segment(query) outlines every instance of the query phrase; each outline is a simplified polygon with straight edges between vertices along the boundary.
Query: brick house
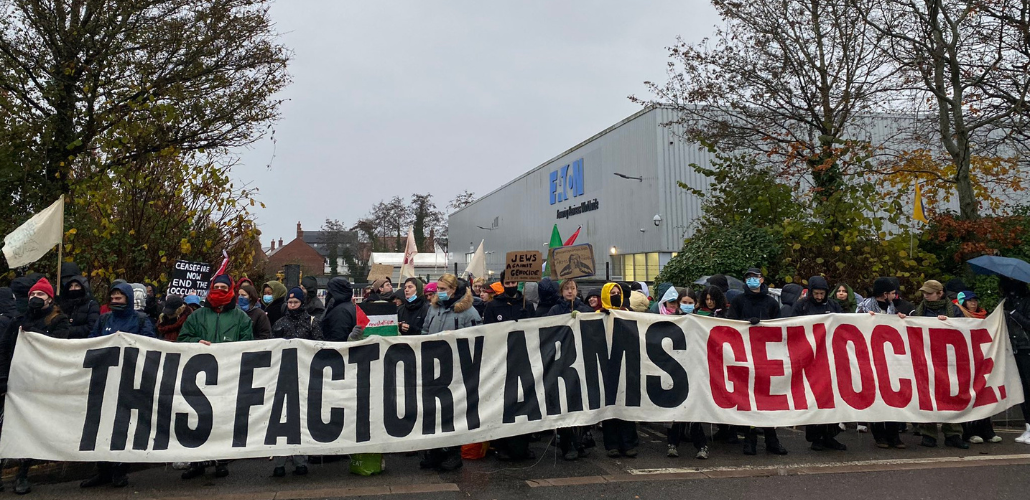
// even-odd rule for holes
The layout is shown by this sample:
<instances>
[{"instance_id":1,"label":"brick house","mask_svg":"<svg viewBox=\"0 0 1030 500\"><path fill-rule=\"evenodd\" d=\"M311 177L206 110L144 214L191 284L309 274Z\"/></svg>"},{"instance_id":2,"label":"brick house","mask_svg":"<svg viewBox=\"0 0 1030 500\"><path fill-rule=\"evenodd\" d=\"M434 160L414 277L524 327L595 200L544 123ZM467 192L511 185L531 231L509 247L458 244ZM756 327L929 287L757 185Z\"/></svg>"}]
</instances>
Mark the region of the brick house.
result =
<instances>
[{"instance_id":1,"label":"brick house","mask_svg":"<svg viewBox=\"0 0 1030 500\"><path fill-rule=\"evenodd\" d=\"M297 228L297 237L284 245L282 239L278 239L278 247L274 238L267 253L268 263L266 269L266 275L273 278L277 272L284 270L284 266L291 264L300 264L302 276L322 276L325 272L326 261L324 257L304 239L304 233L299 222Z\"/></svg>"}]
</instances>

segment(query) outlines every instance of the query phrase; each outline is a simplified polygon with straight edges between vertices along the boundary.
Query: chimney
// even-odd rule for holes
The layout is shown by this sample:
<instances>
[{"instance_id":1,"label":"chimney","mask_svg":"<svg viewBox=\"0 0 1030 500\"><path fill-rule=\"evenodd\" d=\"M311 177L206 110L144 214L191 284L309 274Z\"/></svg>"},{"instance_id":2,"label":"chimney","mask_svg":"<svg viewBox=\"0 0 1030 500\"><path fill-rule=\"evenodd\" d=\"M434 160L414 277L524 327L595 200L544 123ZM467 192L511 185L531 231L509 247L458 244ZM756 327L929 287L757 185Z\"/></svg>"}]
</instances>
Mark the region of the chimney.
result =
<instances>
[{"instance_id":1,"label":"chimney","mask_svg":"<svg viewBox=\"0 0 1030 500\"><path fill-rule=\"evenodd\" d=\"M300 221L298 221L297 226L297 238L299 239L303 239L303 232Z\"/></svg>"},{"instance_id":2,"label":"chimney","mask_svg":"<svg viewBox=\"0 0 1030 500\"><path fill-rule=\"evenodd\" d=\"M273 238L271 242L270 250L272 250L274 251L276 247L276 240Z\"/></svg>"},{"instance_id":3,"label":"chimney","mask_svg":"<svg viewBox=\"0 0 1030 500\"><path fill-rule=\"evenodd\" d=\"M281 238L279 238L279 246L280 248L283 247L283 239Z\"/></svg>"}]
</instances>

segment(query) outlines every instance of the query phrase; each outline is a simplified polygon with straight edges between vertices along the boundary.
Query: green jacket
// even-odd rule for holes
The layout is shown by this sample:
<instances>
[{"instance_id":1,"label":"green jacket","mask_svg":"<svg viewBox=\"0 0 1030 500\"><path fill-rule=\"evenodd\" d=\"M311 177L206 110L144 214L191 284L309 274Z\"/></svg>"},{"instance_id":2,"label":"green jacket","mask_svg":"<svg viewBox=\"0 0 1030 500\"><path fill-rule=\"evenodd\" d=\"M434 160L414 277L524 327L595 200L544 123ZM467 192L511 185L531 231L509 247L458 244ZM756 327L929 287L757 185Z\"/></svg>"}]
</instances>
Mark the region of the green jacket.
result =
<instances>
[{"instance_id":1,"label":"green jacket","mask_svg":"<svg viewBox=\"0 0 1030 500\"><path fill-rule=\"evenodd\" d=\"M229 304L221 313L215 312L208 304L189 315L179 334L178 342L197 342L204 340L213 343L253 340L253 335L251 321L248 315L233 304Z\"/></svg>"}]
</instances>

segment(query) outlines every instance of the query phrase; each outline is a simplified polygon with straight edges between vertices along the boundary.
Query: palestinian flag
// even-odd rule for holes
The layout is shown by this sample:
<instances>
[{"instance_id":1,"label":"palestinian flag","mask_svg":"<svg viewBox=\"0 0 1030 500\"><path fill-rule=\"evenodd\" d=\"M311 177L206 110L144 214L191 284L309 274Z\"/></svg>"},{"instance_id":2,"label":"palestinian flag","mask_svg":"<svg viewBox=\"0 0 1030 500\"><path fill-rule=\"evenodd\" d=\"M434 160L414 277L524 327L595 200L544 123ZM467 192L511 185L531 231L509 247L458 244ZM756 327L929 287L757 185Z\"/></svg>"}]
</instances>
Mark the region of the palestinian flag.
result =
<instances>
[{"instance_id":1,"label":"palestinian flag","mask_svg":"<svg viewBox=\"0 0 1030 500\"><path fill-rule=\"evenodd\" d=\"M357 313L357 325L364 328L364 335L366 338L371 335L390 336L399 336L398 325L397 308L392 302L380 301L374 302L363 302L358 304Z\"/></svg>"}]
</instances>

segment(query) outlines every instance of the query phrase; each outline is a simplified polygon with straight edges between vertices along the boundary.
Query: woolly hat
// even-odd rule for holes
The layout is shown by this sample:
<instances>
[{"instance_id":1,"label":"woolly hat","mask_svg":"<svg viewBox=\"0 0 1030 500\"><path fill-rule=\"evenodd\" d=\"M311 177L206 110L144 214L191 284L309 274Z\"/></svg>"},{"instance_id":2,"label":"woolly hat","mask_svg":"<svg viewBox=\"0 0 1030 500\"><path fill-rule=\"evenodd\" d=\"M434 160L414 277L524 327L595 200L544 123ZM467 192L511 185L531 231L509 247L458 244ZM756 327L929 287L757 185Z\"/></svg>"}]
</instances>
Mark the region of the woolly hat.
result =
<instances>
[{"instance_id":1,"label":"woolly hat","mask_svg":"<svg viewBox=\"0 0 1030 500\"><path fill-rule=\"evenodd\" d=\"M381 278L374 280L371 286L371 289L376 292L380 291L382 287L385 283L390 282L390 280L387 276L383 278Z\"/></svg>"},{"instance_id":2,"label":"woolly hat","mask_svg":"<svg viewBox=\"0 0 1030 500\"><path fill-rule=\"evenodd\" d=\"M221 274L216 276L212 281L212 290L215 283L223 283L229 286L230 290L233 289L234 283L230 276L226 274Z\"/></svg>"},{"instance_id":3,"label":"woolly hat","mask_svg":"<svg viewBox=\"0 0 1030 500\"><path fill-rule=\"evenodd\" d=\"M435 282L434 282L426 284L423 288L423 293L436 293L437 291L437 283Z\"/></svg>"},{"instance_id":4,"label":"woolly hat","mask_svg":"<svg viewBox=\"0 0 1030 500\"><path fill-rule=\"evenodd\" d=\"M305 299L305 295L302 289L298 287L294 287L288 292L287 296L287 300L294 298L298 299L299 301L303 303Z\"/></svg>"},{"instance_id":5,"label":"woolly hat","mask_svg":"<svg viewBox=\"0 0 1030 500\"><path fill-rule=\"evenodd\" d=\"M494 294L499 295L504 293L505 292L503 283L501 282L496 282L490 285L490 289Z\"/></svg>"},{"instance_id":6,"label":"woolly hat","mask_svg":"<svg viewBox=\"0 0 1030 500\"><path fill-rule=\"evenodd\" d=\"M52 286L46 278L42 278L34 284L29 290L29 297L36 291L42 291L47 294L48 297L53 298L54 296L54 290Z\"/></svg>"},{"instance_id":7,"label":"woolly hat","mask_svg":"<svg viewBox=\"0 0 1030 500\"><path fill-rule=\"evenodd\" d=\"M649 301L646 295L639 291L633 291L630 295L630 310L637 312L647 312L649 305Z\"/></svg>"},{"instance_id":8,"label":"woolly hat","mask_svg":"<svg viewBox=\"0 0 1030 500\"><path fill-rule=\"evenodd\" d=\"M184 300L181 296L173 294L172 295L168 295L164 303L164 307L163 312L166 316L171 316L175 315L179 308L183 306Z\"/></svg>"},{"instance_id":9,"label":"woolly hat","mask_svg":"<svg viewBox=\"0 0 1030 500\"><path fill-rule=\"evenodd\" d=\"M896 291L898 289L894 284L892 279L888 277L880 277L875 280L873 286L873 297L879 297L888 292Z\"/></svg>"}]
</instances>

